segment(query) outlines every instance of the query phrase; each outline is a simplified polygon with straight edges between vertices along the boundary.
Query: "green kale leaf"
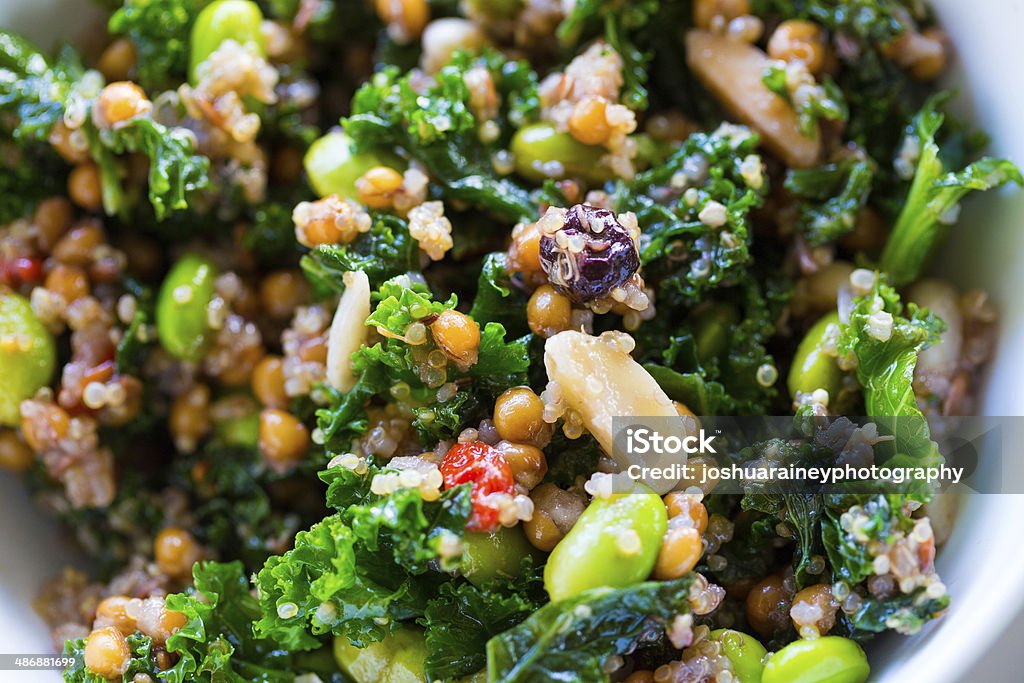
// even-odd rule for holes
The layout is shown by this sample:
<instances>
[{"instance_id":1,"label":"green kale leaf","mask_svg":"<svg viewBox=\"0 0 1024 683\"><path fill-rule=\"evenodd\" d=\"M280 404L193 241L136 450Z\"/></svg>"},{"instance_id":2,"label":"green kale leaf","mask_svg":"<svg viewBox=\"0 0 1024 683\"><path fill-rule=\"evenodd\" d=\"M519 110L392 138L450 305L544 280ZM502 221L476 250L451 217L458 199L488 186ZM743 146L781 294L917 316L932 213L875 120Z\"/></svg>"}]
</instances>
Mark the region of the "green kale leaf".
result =
<instances>
[{"instance_id":1,"label":"green kale leaf","mask_svg":"<svg viewBox=\"0 0 1024 683\"><path fill-rule=\"evenodd\" d=\"M124 683L132 683L137 675L147 675L155 678L157 670L151 656L152 650L152 643L150 637L135 633L127 637L130 654L130 658L126 668L120 680ZM62 655L74 658L74 662L63 671L63 680L67 683L109 683L109 679L91 672L85 667L84 656L86 638L65 641Z\"/></svg>"},{"instance_id":2,"label":"green kale leaf","mask_svg":"<svg viewBox=\"0 0 1024 683\"><path fill-rule=\"evenodd\" d=\"M200 12L211 0L125 0L123 5L112 14L108 23L108 29L111 34L127 36L131 41L136 53L135 77L145 90L173 87L187 78L191 26Z\"/></svg>"},{"instance_id":3,"label":"green kale leaf","mask_svg":"<svg viewBox=\"0 0 1024 683\"><path fill-rule=\"evenodd\" d=\"M801 199L798 228L808 243L814 247L837 242L854 228L859 213L866 204L871 192L875 169L870 159L851 156L843 160L811 169L792 169L787 172L785 183L786 190Z\"/></svg>"}]
</instances>

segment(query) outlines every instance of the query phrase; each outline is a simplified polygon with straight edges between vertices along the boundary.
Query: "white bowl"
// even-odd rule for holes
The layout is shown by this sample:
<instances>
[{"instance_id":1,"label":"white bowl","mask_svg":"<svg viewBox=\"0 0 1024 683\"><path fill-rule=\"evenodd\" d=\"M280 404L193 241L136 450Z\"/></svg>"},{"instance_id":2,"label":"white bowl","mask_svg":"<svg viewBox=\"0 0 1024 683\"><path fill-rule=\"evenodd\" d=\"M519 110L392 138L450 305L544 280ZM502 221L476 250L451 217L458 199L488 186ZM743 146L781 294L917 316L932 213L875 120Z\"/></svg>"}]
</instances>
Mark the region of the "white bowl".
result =
<instances>
[{"instance_id":1,"label":"white bowl","mask_svg":"<svg viewBox=\"0 0 1024 683\"><path fill-rule=\"evenodd\" d=\"M994 669L986 676L978 677L993 641L1019 612L1024 601L1024 554L1020 550L1020 520L1024 520L1024 495L978 495L967 497L951 539L940 555L938 566L954 600L947 614L912 638L886 637L871 645L870 654L875 679L887 683L908 681L1021 680L1021 670ZM1024 295L1024 193L1005 193L970 202L940 261L940 271L965 286L982 286L992 293L1002 313L1000 343L980 412L990 415L1024 415ZM934 0L932 4L952 39L959 60L952 79L961 95L959 106L992 136L990 152L1024 164L1024 128L1019 124L1024 105L1024 3L1020 0L992 0L982 3L959 0ZM59 536L53 524L31 509L15 480L0 474L0 507L5 521L0 550L0 649L15 653L45 653L51 649L48 632L29 605L42 580L56 572L70 552L68 540ZM91 19L96 14L91 0L0 0L0 26L26 32L39 43L51 45L59 39L96 38ZM1007 461L1001 474L1007 480L1024 483L1024 466L1011 445L1024 442L1024 434L1005 434ZM22 682L58 680L53 672L2 674L0 679ZM1002 655L1007 667L1019 657L1019 651ZM994 458L987 466L1000 465Z\"/></svg>"}]
</instances>

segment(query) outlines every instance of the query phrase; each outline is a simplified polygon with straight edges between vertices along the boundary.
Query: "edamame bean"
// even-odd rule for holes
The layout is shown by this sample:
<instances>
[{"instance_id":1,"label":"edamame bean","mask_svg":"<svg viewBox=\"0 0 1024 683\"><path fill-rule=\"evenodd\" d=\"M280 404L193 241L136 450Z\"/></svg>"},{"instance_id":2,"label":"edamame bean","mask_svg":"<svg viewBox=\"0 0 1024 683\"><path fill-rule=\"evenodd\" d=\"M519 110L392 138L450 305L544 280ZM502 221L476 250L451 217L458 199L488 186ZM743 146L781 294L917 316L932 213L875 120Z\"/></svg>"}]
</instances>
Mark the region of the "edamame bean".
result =
<instances>
[{"instance_id":1,"label":"edamame bean","mask_svg":"<svg viewBox=\"0 0 1024 683\"><path fill-rule=\"evenodd\" d=\"M259 420L260 414L257 410L248 414L219 422L216 426L217 433L226 445L250 448L258 448L259 440Z\"/></svg>"},{"instance_id":2,"label":"edamame bean","mask_svg":"<svg viewBox=\"0 0 1024 683\"><path fill-rule=\"evenodd\" d=\"M857 643L849 639L837 636L826 636L820 638L793 642L770 656L763 670L762 683L864 683L869 676L870 668L865 654Z\"/></svg>"},{"instance_id":3,"label":"edamame bean","mask_svg":"<svg viewBox=\"0 0 1024 683\"><path fill-rule=\"evenodd\" d=\"M157 329L161 345L171 355L184 360L197 361L202 357L212 337L208 321L208 307L215 293L215 281L219 274L216 266L206 258L196 255L186 255L175 264L162 284L157 301Z\"/></svg>"},{"instance_id":4,"label":"edamame bean","mask_svg":"<svg viewBox=\"0 0 1024 683\"><path fill-rule=\"evenodd\" d=\"M819 320L812 326L798 346L788 378L788 387L792 397L796 398L798 392L808 393L820 388L828 391L830 397L834 399L841 386L842 374L835 357L826 354L823 347L830 325L839 323L838 313L830 313Z\"/></svg>"},{"instance_id":5,"label":"edamame bean","mask_svg":"<svg viewBox=\"0 0 1024 683\"><path fill-rule=\"evenodd\" d=\"M339 131L332 131L317 140L311 145L304 158L304 165L310 184L319 196L323 197L334 194L357 201L359 197L355 182L373 167L385 166L401 170L405 166L401 158L389 152L381 151L356 153L353 149L353 140L346 134Z\"/></svg>"},{"instance_id":6,"label":"edamame bean","mask_svg":"<svg viewBox=\"0 0 1024 683\"><path fill-rule=\"evenodd\" d=\"M607 498L596 497L582 514L567 535L556 546L549 557L544 574L545 587L552 601L568 598L596 587L626 587L646 579L654 567L667 525L667 510L659 496L646 486L637 483L632 491L614 494Z\"/></svg>"},{"instance_id":7,"label":"edamame bean","mask_svg":"<svg viewBox=\"0 0 1024 683\"><path fill-rule=\"evenodd\" d=\"M191 31L190 60L190 80L195 84L197 67L219 48L224 41L231 39L263 56L266 54L265 41L261 29L263 16L258 4L249 0L217 0L204 8L198 15Z\"/></svg>"},{"instance_id":8,"label":"edamame bean","mask_svg":"<svg viewBox=\"0 0 1024 683\"><path fill-rule=\"evenodd\" d=\"M697 356L702 362L717 357L727 348L732 328L740 321L740 315L736 307L729 304L714 304L695 315L694 334Z\"/></svg>"},{"instance_id":9,"label":"edamame bean","mask_svg":"<svg viewBox=\"0 0 1024 683\"><path fill-rule=\"evenodd\" d=\"M427 655L426 643L421 629L409 626L401 626L381 641L370 644L362 649L352 645L345 636L336 637L333 642L334 656L341 669L357 683L422 683L426 680L424 672L424 661Z\"/></svg>"},{"instance_id":10,"label":"edamame bean","mask_svg":"<svg viewBox=\"0 0 1024 683\"><path fill-rule=\"evenodd\" d=\"M463 538L463 551L461 563L461 571L466 578L477 586L481 586L500 576L514 578L519 575L521 561L524 556L533 554L534 550L525 537L520 526L509 528L503 527L493 533L484 533L466 532Z\"/></svg>"},{"instance_id":11,"label":"edamame bean","mask_svg":"<svg viewBox=\"0 0 1024 683\"><path fill-rule=\"evenodd\" d=\"M717 629L709 634L710 639L721 644L722 653L728 658L732 666L733 672L740 683L762 683L762 675L764 668L764 659L767 652L763 645L754 637L742 632L728 629Z\"/></svg>"},{"instance_id":12,"label":"edamame bean","mask_svg":"<svg viewBox=\"0 0 1024 683\"><path fill-rule=\"evenodd\" d=\"M515 168L517 173L531 182L541 183L547 179L581 178L591 184L599 184L615 177L610 168L601 160L608 153L603 147L586 145L578 141L567 132L560 133L549 123L537 123L520 129L513 137L510 147L515 159Z\"/></svg>"},{"instance_id":13,"label":"edamame bean","mask_svg":"<svg viewBox=\"0 0 1024 683\"><path fill-rule=\"evenodd\" d=\"M16 426L20 421L20 405L22 401L30 398L51 379L56 363L56 348L53 336L36 316L28 300L14 292L0 287L0 378L0 425Z\"/></svg>"}]
</instances>

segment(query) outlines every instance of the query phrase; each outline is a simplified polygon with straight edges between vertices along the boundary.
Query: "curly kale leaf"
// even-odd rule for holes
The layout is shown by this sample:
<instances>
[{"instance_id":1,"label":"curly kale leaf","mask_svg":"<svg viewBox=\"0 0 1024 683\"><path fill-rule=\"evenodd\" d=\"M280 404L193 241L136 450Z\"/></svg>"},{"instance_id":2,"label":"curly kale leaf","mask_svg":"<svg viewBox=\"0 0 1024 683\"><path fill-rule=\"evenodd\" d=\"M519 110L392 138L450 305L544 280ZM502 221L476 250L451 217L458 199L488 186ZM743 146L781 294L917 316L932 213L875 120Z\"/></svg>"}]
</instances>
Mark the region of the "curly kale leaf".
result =
<instances>
[{"instance_id":1,"label":"curly kale leaf","mask_svg":"<svg viewBox=\"0 0 1024 683\"><path fill-rule=\"evenodd\" d=\"M405 149L410 155L425 164L447 197L460 200L509 220L534 219L539 208L527 191L510 179L499 177L493 169L492 155L509 143L513 125L520 126L534 116L540 103L536 92L536 76L525 62L509 61L490 50L479 58L458 52L426 90L414 88L409 74L401 76L396 68L388 68L379 72L355 94L352 104L352 114L342 123L360 149L388 146ZM465 80L466 73L476 66L487 69L500 96L501 105L497 119L498 137L487 143L481 142L480 128L485 122L477 120L470 105L471 95Z\"/></svg>"},{"instance_id":2,"label":"curly kale leaf","mask_svg":"<svg viewBox=\"0 0 1024 683\"><path fill-rule=\"evenodd\" d=\"M17 219L27 217L43 199L66 192L66 167L60 159L44 147L40 145L32 149L19 149L14 145L0 142L0 224L6 224Z\"/></svg>"},{"instance_id":3,"label":"curly kale leaf","mask_svg":"<svg viewBox=\"0 0 1024 683\"><path fill-rule=\"evenodd\" d=\"M132 683L137 675L146 675L152 678L156 676L157 670L152 658L152 642L150 637L136 633L126 637L130 654L129 662L123 674L119 680L123 683ZM63 673L63 680L67 683L109 683L109 679L91 672L85 667L84 656L86 638L65 641L62 655L74 658L74 663L67 667Z\"/></svg>"},{"instance_id":4,"label":"curly kale leaf","mask_svg":"<svg viewBox=\"0 0 1024 683\"><path fill-rule=\"evenodd\" d=\"M418 271L420 254L417 242L410 237L407 222L400 218L384 214L376 214L371 230L358 236L352 243L344 245L322 245L303 257L301 263L304 271L317 290L323 292L340 292L344 291L343 276L345 272L358 270L367 274L371 288L377 289L387 280L403 274Z\"/></svg>"},{"instance_id":5,"label":"curly kale leaf","mask_svg":"<svg viewBox=\"0 0 1024 683\"><path fill-rule=\"evenodd\" d=\"M507 255L503 252L496 252L487 255L481 268L477 289L469 315L479 323L500 323L512 336L521 336L527 334L529 330L525 320L526 296L523 292L515 287L511 281L507 268Z\"/></svg>"},{"instance_id":6,"label":"curly kale leaf","mask_svg":"<svg viewBox=\"0 0 1024 683\"><path fill-rule=\"evenodd\" d=\"M796 18L810 19L833 31L841 32L865 43L887 43L905 30L905 24L900 18L906 14L915 15L920 4L910 0L753 0L752 11L759 16L774 14L783 19Z\"/></svg>"},{"instance_id":7,"label":"curly kale leaf","mask_svg":"<svg viewBox=\"0 0 1024 683\"><path fill-rule=\"evenodd\" d=\"M183 128L170 128L147 118L139 117L126 122L115 129L96 131L91 146L93 155L99 162L103 184L104 207L108 214L120 213L125 209L119 176L109 158L109 154L139 153L149 158L149 173L148 178L149 198L158 221L171 212L188 208L190 200L194 194L208 185L209 158L193 153L192 136Z\"/></svg>"},{"instance_id":8,"label":"curly kale leaf","mask_svg":"<svg viewBox=\"0 0 1024 683\"><path fill-rule=\"evenodd\" d=\"M558 681L573 682L605 681L609 678L602 668L608 657L630 653L640 644L662 629L677 616L689 612L688 596L691 578L687 576L673 581L643 583L624 589L599 588L587 591L575 597L546 605L519 625L491 639L487 645L488 678L495 683Z\"/></svg>"},{"instance_id":9,"label":"curly kale leaf","mask_svg":"<svg viewBox=\"0 0 1024 683\"><path fill-rule=\"evenodd\" d=\"M0 30L0 112L13 112L16 122L10 135L17 143L45 142L56 123L64 116L66 102L70 99L79 100L79 104L84 104L78 92L82 85L83 68L77 54L69 48L62 50L57 59L52 62L33 45L19 35ZM6 124L0 123L0 130Z\"/></svg>"},{"instance_id":10,"label":"curly kale leaf","mask_svg":"<svg viewBox=\"0 0 1024 683\"><path fill-rule=\"evenodd\" d=\"M841 354L852 354L857 360L856 376L863 389L867 415L874 418L882 432L895 436L890 453L903 457L889 460L891 465L933 466L941 462L941 456L935 443L931 440L927 422L917 405L913 387L914 370L919 352L936 341L945 324L925 309L920 309L912 303L907 306L905 315L898 295L891 287L879 282L872 293L856 299L847 324L842 325L838 345ZM886 337L875 331L881 322L884 327L891 319L891 331Z\"/></svg>"},{"instance_id":11,"label":"curly kale leaf","mask_svg":"<svg viewBox=\"0 0 1024 683\"><path fill-rule=\"evenodd\" d=\"M330 485L333 504L341 506L344 492L361 492L352 504L296 536L294 549L269 559L257 576L262 616L256 624L256 634L272 638L288 649L313 649L320 644L319 636L329 633L346 636L357 648L383 639L397 622L422 616L429 599L437 595L438 586L451 577L432 568L431 560L439 560L439 546L443 537L459 538L471 511L468 486L445 490L437 501L426 502L416 489L402 489L383 497L365 491L365 485L381 470L371 465L369 472L360 476L339 466L323 474ZM348 481L362 476L364 483Z\"/></svg>"},{"instance_id":12,"label":"curly kale leaf","mask_svg":"<svg viewBox=\"0 0 1024 683\"><path fill-rule=\"evenodd\" d=\"M945 233L945 227L955 221L958 215L958 203L972 191L984 191L1000 187L1010 181L1024 187L1024 178L1017 166L1010 161L986 157L975 162L958 172L945 172L935 137L944 122L944 115L936 109L945 100L945 96L941 94L930 99L908 128L904 149L913 148L919 152L913 182L881 257L881 268L889 274L898 286L909 284L919 277L930 255Z\"/></svg>"},{"instance_id":13,"label":"curly kale leaf","mask_svg":"<svg viewBox=\"0 0 1024 683\"><path fill-rule=\"evenodd\" d=\"M870 159L850 157L844 160L809 169L792 169L787 172L785 183L786 190L801 199L798 223L798 229L810 245L819 246L837 242L854 228L859 212L866 204L871 191L876 168Z\"/></svg>"},{"instance_id":14,"label":"curly kale leaf","mask_svg":"<svg viewBox=\"0 0 1024 683\"><path fill-rule=\"evenodd\" d=\"M425 636L428 655L424 663L425 672L429 680L448 680L470 675L484 669L487 663L486 648L488 640L517 625L540 607L543 598L537 595L536 584L541 584L538 571L532 573L523 572L527 579L514 582L496 582L480 587L468 583L448 583L441 586L438 596L430 601L419 623L425 627Z\"/></svg>"},{"instance_id":15,"label":"curly kale leaf","mask_svg":"<svg viewBox=\"0 0 1024 683\"><path fill-rule=\"evenodd\" d=\"M767 189L760 158L755 152L758 142L757 136L744 128L727 125L712 133L694 133L665 163L639 175L631 184L619 183L612 196L616 211L633 211L644 229L639 250L646 278L657 283L657 300L692 304L700 301L709 290L736 284L747 272L752 259L750 249L752 237L748 215L750 210L761 205ZM724 209L724 224L717 223Z\"/></svg>"},{"instance_id":16,"label":"curly kale leaf","mask_svg":"<svg viewBox=\"0 0 1024 683\"><path fill-rule=\"evenodd\" d=\"M185 79L188 69L191 26L201 11L211 0L127 0L111 16L108 23L108 29L111 34L125 36L131 40L136 56L135 78L147 90L174 86Z\"/></svg>"}]
</instances>

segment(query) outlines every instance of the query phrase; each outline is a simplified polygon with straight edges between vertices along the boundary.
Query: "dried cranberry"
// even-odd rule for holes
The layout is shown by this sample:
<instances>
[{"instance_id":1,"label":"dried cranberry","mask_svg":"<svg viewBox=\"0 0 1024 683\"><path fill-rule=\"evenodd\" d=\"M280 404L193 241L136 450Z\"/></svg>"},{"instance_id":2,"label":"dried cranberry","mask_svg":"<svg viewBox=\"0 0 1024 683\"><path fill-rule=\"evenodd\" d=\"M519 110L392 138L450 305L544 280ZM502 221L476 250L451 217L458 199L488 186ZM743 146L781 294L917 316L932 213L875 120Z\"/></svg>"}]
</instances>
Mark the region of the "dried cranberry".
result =
<instances>
[{"instance_id":1,"label":"dried cranberry","mask_svg":"<svg viewBox=\"0 0 1024 683\"><path fill-rule=\"evenodd\" d=\"M456 444L447 452L439 466L446 489L467 483L471 484L472 513L466 527L470 531L494 531L500 524L500 510L492 494L504 494L510 498L514 493L514 477L509 463L501 452L483 442L475 441Z\"/></svg>"},{"instance_id":2,"label":"dried cranberry","mask_svg":"<svg viewBox=\"0 0 1024 683\"><path fill-rule=\"evenodd\" d=\"M574 205L568 211L561 226L555 232L545 232L540 239L540 254L541 266L554 288L578 303L599 299L629 279L639 268L639 256L630 232L620 223L613 211L584 205Z\"/></svg>"}]
</instances>

